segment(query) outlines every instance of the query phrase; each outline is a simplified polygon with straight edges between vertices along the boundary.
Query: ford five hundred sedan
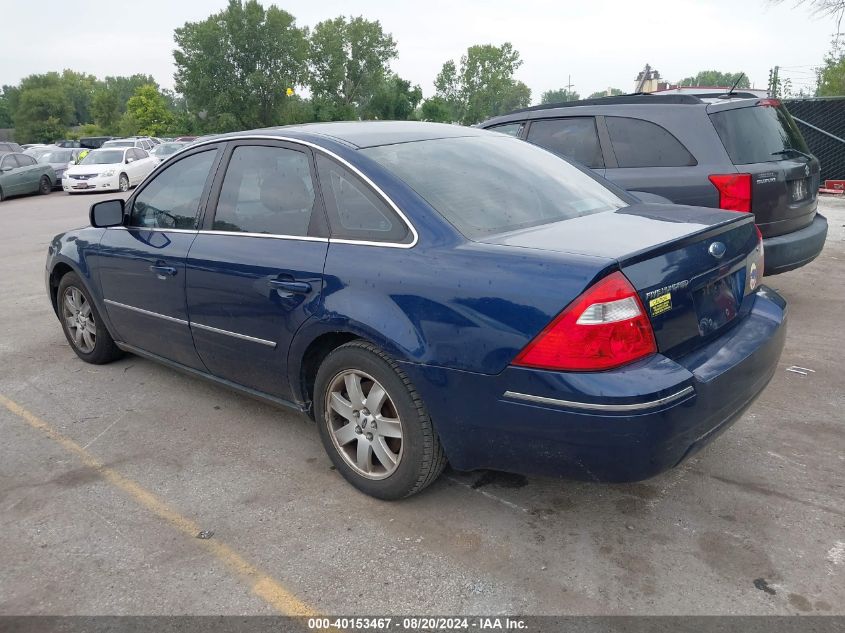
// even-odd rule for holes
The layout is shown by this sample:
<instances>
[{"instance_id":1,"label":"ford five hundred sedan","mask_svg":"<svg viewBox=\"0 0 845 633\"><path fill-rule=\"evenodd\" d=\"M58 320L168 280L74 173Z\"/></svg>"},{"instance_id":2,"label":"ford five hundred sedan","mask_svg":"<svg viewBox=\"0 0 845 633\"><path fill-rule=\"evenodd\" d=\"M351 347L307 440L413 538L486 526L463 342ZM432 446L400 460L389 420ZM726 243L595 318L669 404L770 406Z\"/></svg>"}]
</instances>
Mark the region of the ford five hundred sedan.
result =
<instances>
[{"instance_id":1,"label":"ford five hundred sedan","mask_svg":"<svg viewBox=\"0 0 845 633\"><path fill-rule=\"evenodd\" d=\"M308 125L240 133L208 139L182 150L160 165L127 200L100 201L91 207L91 226L56 236L49 247L45 277L50 299L73 351L87 363L107 363L128 351L312 416L335 468L353 485L376 498L398 499L420 491L437 478L447 461L461 471L484 468L606 481L638 481L675 466L728 427L751 403L772 377L786 336L786 302L760 283L764 254L752 214L642 202L549 151L497 133L448 125L401 122L358 122Z\"/></svg>"}]
</instances>

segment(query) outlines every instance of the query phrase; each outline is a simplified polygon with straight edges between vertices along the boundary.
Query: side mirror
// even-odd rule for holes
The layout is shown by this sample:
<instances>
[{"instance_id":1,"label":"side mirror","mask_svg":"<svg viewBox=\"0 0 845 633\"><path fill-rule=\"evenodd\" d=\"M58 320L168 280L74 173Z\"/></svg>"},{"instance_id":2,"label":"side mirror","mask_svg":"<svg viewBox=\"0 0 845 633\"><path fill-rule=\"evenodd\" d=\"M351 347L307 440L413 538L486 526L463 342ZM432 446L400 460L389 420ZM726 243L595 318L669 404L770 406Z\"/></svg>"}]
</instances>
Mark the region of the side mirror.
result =
<instances>
[{"instance_id":1,"label":"side mirror","mask_svg":"<svg viewBox=\"0 0 845 633\"><path fill-rule=\"evenodd\" d=\"M114 199L96 203L91 206L89 215L91 226L101 228L120 226L123 224L124 210L124 200L120 199Z\"/></svg>"}]
</instances>

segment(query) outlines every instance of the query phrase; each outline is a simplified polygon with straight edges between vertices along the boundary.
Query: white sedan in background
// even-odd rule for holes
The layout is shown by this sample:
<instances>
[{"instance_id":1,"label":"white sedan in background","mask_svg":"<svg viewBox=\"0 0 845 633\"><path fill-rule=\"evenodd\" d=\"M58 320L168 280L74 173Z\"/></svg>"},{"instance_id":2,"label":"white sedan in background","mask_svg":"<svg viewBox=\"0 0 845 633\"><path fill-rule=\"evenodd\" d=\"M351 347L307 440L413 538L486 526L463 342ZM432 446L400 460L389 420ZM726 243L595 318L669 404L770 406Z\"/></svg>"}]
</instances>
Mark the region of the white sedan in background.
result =
<instances>
[{"instance_id":1,"label":"white sedan in background","mask_svg":"<svg viewBox=\"0 0 845 633\"><path fill-rule=\"evenodd\" d=\"M112 147L92 150L79 163L68 168L62 180L62 189L67 192L118 190L124 192L141 182L157 166L158 161L142 149Z\"/></svg>"}]
</instances>

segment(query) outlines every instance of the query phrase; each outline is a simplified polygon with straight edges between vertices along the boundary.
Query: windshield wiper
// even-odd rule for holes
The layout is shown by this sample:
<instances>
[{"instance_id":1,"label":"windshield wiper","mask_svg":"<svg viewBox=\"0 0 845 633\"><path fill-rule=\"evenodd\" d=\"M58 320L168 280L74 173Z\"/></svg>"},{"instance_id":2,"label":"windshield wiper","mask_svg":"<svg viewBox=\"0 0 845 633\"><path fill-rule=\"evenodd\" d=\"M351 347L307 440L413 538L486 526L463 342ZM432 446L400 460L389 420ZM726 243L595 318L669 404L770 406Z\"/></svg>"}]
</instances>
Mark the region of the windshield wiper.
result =
<instances>
[{"instance_id":1,"label":"windshield wiper","mask_svg":"<svg viewBox=\"0 0 845 633\"><path fill-rule=\"evenodd\" d=\"M811 161L812 161L813 157L812 155L796 149L792 148L788 148L772 152L772 155L779 155L796 154L800 156L804 157Z\"/></svg>"}]
</instances>

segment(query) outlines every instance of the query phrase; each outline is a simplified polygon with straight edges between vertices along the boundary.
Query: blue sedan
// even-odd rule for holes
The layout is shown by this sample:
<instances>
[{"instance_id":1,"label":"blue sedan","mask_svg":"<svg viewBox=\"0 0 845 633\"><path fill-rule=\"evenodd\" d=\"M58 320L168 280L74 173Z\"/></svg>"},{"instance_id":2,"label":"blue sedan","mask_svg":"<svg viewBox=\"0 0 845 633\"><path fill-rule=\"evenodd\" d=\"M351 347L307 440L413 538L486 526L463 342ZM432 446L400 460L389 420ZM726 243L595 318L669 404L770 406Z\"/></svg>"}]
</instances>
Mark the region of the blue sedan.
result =
<instances>
[{"instance_id":1,"label":"blue sedan","mask_svg":"<svg viewBox=\"0 0 845 633\"><path fill-rule=\"evenodd\" d=\"M73 351L87 363L107 363L128 351L311 416L335 468L357 488L380 499L398 499L420 491L437 478L448 460L458 470L487 468L604 481L638 481L675 466L727 428L758 396L774 373L786 336L786 302L762 284L763 247L751 214L672 205L644 204L584 169L542 149L498 133L448 125L401 122L355 122L280 128L214 137L187 147L159 166L128 199L99 202L91 206L91 226L56 236L49 247L45 277L50 299Z\"/></svg>"}]
</instances>

